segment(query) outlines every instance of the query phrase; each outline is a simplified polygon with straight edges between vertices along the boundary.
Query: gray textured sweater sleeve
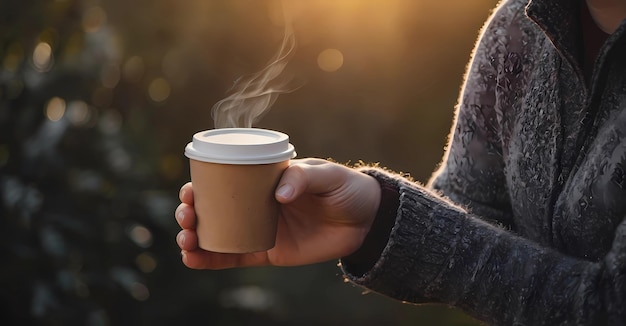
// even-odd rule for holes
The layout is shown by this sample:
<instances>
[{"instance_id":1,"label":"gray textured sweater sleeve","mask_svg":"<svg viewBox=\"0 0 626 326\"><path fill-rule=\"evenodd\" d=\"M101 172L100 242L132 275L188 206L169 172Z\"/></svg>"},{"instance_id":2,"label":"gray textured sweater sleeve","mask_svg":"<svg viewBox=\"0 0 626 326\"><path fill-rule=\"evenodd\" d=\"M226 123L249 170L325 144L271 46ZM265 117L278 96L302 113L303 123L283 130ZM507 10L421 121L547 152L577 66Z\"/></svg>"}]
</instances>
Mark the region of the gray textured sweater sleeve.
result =
<instances>
[{"instance_id":1,"label":"gray textured sweater sleeve","mask_svg":"<svg viewBox=\"0 0 626 326\"><path fill-rule=\"evenodd\" d=\"M426 188L393 173L377 168L361 170L375 177L382 185L398 189L400 194L399 206L393 227L385 248L373 267L364 273L356 272L347 260L342 260L342 270L350 281L371 290L403 301L415 303L443 303L459 307L472 316L496 325L621 325L626 323L626 221L617 228L612 249L603 260L589 261L570 257L516 235L510 219L511 215L497 140L497 117L488 115L494 100L492 92L496 86L479 80L493 77L494 73L486 62L491 57L479 43L463 90L453 137L441 169ZM497 29L505 25L496 13L489 28ZM481 42L498 43L483 35Z\"/></svg>"},{"instance_id":2,"label":"gray textured sweater sleeve","mask_svg":"<svg viewBox=\"0 0 626 326\"><path fill-rule=\"evenodd\" d=\"M383 253L372 269L361 275L353 275L349 263L341 265L346 277L354 283L399 300L414 303L443 303L459 307L476 318L498 325L621 325L625 319L623 306L626 287L624 280L626 268L626 222L617 231L614 247L603 261L593 262L575 259L536 244L490 224L428 190L400 177L378 169L363 170L383 183L399 188L400 204L395 224Z\"/></svg>"}]
</instances>

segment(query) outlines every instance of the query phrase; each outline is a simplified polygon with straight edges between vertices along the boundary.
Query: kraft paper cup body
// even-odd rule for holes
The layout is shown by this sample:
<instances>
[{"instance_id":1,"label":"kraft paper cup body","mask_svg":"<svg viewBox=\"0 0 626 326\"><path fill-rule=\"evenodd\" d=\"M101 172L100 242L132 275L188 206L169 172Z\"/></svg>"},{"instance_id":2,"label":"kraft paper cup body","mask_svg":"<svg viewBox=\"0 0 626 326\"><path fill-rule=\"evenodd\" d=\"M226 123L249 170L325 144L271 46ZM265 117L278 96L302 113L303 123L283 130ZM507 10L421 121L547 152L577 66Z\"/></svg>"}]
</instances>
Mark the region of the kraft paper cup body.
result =
<instances>
[{"instance_id":1,"label":"kraft paper cup body","mask_svg":"<svg viewBox=\"0 0 626 326\"><path fill-rule=\"evenodd\" d=\"M228 253L241 253L256 252L271 249L275 243L279 207L274 197L274 191L282 174L289 164L289 160L296 154L286 134L270 130L254 128L225 128L197 132L185 149L185 154L190 160L190 170L194 194L194 206L197 217L196 229L199 247L209 251Z\"/></svg>"}]
</instances>

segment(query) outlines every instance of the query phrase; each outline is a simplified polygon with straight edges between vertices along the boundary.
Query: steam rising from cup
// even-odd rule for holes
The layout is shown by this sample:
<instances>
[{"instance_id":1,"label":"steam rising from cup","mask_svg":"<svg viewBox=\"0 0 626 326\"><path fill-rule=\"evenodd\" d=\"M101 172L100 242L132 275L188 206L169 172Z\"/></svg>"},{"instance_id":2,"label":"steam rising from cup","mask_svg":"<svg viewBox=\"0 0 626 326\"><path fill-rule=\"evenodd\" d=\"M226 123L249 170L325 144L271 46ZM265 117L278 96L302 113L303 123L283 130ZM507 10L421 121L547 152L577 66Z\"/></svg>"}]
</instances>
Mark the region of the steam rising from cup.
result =
<instances>
[{"instance_id":1,"label":"steam rising from cup","mask_svg":"<svg viewBox=\"0 0 626 326\"><path fill-rule=\"evenodd\" d=\"M280 81L279 77L284 70L295 48L296 43L293 29L289 21L285 20L285 34L280 49L265 68L251 76L240 78L233 87L234 93L216 103L212 109L212 116L215 128L234 128L238 127L249 128L263 116L274 103L280 93L285 93L290 91L286 86L284 81Z\"/></svg>"}]
</instances>

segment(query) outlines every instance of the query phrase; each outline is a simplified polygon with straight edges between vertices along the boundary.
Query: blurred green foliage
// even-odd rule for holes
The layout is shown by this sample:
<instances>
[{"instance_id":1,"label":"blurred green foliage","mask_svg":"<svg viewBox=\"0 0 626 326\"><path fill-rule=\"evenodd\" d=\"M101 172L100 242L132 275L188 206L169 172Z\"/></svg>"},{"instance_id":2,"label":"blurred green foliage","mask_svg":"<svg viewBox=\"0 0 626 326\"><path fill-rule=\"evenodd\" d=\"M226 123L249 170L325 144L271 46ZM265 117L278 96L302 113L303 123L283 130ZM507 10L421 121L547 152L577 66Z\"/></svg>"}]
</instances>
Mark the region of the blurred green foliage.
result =
<instances>
[{"instance_id":1,"label":"blurred green foliage","mask_svg":"<svg viewBox=\"0 0 626 326\"><path fill-rule=\"evenodd\" d=\"M284 28L277 1L76 0L0 1L0 232L2 267L0 271L0 324L5 325L169 325L186 323L216 325L412 325L416 324L473 325L477 323L455 310L438 306L411 306L375 295L362 295L360 289L344 284L335 262L295 268L261 268L221 271L190 271L183 266L174 239L178 229L173 217L178 189L188 178L188 168L182 150L195 131L211 128L210 107L225 95L238 77L258 71L278 48ZM288 132L301 157L316 156L346 162L359 160L377 162L425 181L443 152L463 71L479 29L495 1L447 1L314 0L290 2L298 46L287 73L302 87L282 96L258 126ZM319 54L328 49L338 49L344 57L341 67L332 73L318 67Z\"/></svg>"}]
</instances>

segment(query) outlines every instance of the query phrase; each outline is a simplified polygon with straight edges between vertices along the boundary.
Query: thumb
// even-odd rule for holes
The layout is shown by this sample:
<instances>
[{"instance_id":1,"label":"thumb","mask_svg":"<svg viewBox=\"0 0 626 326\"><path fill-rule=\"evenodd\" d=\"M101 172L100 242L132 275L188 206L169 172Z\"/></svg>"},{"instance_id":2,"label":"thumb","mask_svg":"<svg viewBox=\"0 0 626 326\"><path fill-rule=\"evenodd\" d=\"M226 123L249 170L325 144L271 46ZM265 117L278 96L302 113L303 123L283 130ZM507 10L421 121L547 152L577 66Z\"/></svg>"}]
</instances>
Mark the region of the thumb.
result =
<instances>
[{"instance_id":1,"label":"thumb","mask_svg":"<svg viewBox=\"0 0 626 326\"><path fill-rule=\"evenodd\" d=\"M338 188L344 178L342 173L342 169L348 169L348 168L326 161L318 159L310 159L302 161L295 161L285 170L277 187L275 194L276 199L281 203L285 204L293 201L305 192L314 193L326 193Z\"/></svg>"}]
</instances>

